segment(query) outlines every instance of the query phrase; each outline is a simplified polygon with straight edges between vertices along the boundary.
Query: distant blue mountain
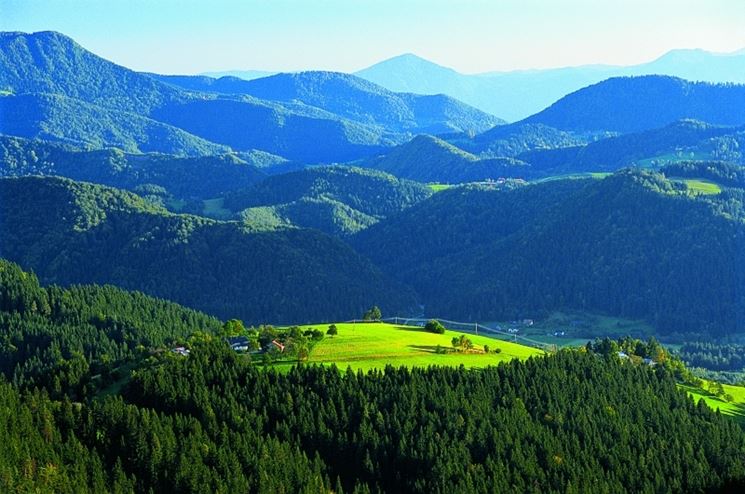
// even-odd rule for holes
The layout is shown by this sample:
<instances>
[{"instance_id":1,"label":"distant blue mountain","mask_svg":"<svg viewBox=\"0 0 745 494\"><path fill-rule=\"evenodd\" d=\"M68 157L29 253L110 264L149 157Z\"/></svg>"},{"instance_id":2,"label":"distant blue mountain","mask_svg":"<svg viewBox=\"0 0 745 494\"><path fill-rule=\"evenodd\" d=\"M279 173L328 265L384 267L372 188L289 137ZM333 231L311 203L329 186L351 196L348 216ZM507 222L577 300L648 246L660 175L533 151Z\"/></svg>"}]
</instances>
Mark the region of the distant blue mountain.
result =
<instances>
[{"instance_id":1,"label":"distant blue mountain","mask_svg":"<svg viewBox=\"0 0 745 494\"><path fill-rule=\"evenodd\" d=\"M745 85L726 84L696 83L669 76L641 76L613 78L579 90L564 97L543 111L525 119L522 123L541 124L565 131L588 132L607 131L625 133L655 129L683 119L693 119L716 125L736 126L745 124Z\"/></svg>"},{"instance_id":2,"label":"distant blue mountain","mask_svg":"<svg viewBox=\"0 0 745 494\"><path fill-rule=\"evenodd\" d=\"M132 152L161 152L184 155L223 153L230 147L236 152L258 150L299 162L340 162L372 155L408 140L414 132L480 132L501 123L499 119L447 97L398 95L354 76L320 72L291 75L287 74L251 81L230 77L215 80L205 76L160 76L135 72L94 55L64 35L53 32L25 33L0 33L0 95L6 111L15 110L0 122L0 132L27 138L42 138L74 143L90 147L119 147Z\"/></svg>"},{"instance_id":3,"label":"distant blue mountain","mask_svg":"<svg viewBox=\"0 0 745 494\"><path fill-rule=\"evenodd\" d=\"M217 79L225 77L233 77L245 80L251 80L275 75L278 72L254 70L230 70L226 71L221 71L204 72L199 75Z\"/></svg>"},{"instance_id":4,"label":"distant blue mountain","mask_svg":"<svg viewBox=\"0 0 745 494\"><path fill-rule=\"evenodd\" d=\"M627 67L603 65L595 65L539 70L526 70L469 75L436 64L411 54L407 54L389 59L355 73L359 76L393 91L408 92L423 94L446 94L489 113L497 115L510 121L517 121L537 112L569 93L611 77L660 74L674 76L696 81L745 83L745 51L728 54L719 54L698 50L674 50L651 62Z\"/></svg>"},{"instance_id":5,"label":"distant blue mountain","mask_svg":"<svg viewBox=\"0 0 745 494\"><path fill-rule=\"evenodd\" d=\"M185 89L235 95L244 94L267 100L285 103L299 102L363 124L378 126L392 132L442 133L449 132L482 132L505 122L504 121L445 95L423 96L405 93L395 93L356 76L337 72L310 71L294 73L284 73L249 81L233 77L224 77L217 79L201 76L165 76L150 74L157 79Z\"/></svg>"}]
</instances>

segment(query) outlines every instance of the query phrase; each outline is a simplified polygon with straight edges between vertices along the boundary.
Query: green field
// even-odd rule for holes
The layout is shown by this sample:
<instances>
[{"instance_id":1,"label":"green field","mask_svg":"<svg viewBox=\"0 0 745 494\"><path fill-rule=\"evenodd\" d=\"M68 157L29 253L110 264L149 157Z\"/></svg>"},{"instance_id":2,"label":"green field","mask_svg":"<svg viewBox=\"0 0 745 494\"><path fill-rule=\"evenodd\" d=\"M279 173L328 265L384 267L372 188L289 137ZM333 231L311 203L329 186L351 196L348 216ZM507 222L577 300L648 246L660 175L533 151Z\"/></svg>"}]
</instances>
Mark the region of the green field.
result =
<instances>
[{"instance_id":1,"label":"green field","mask_svg":"<svg viewBox=\"0 0 745 494\"><path fill-rule=\"evenodd\" d=\"M205 216L217 219L229 219L232 215L231 211L223 207L224 202L224 198L216 198L216 199L203 200L204 207L203 212Z\"/></svg>"},{"instance_id":2,"label":"green field","mask_svg":"<svg viewBox=\"0 0 745 494\"><path fill-rule=\"evenodd\" d=\"M685 182L689 190L697 194L710 195L715 195L721 193L721 188L718 184L708 181L704 180L692 179L687 179L683 181Z\"/></svg>"},{"instance_id":3,"label":"green field","mask_svg":"<svg viewBox=\"0 0 745 494\"><path fill-rule=\"evenodd\" d=\"M523 358L543 354L542 350L483 336L467 335L474 344L474 350L467 353L453 351L451 343L452 338L463 333L448 331L441 335L427 332L417 326L404 326L381 323L337 323L338 335L326 337L312 348L308 362L322 364L335 364L341 368L351 367L355 370L360 369L384 368L388 364L395 366L421 366L438 365L457 366L461 364L467 367L483 367L518 358ZM303 326L302 329L315 328L326 330L326 325ZM447 350L445 354L436 353L438 345ZM487 343L491 351L487 354L483 353L483 347ZM493 353L496 348L501 349L501 353Z\"/></svg>"},{"instance_id":4,"label":"green field","mask_svg":"<svg viewBox=\"0 0 745 494\"><path fill-rule=\"evenodd\" d=\"M697 403L701 398L714 410L719 409L723 415L731 416L740 423L745 424L745 387L722 384L726 393L732 396L733 400L729 402L722 399L714 395L703 389L687 385L680 384L679 387L687 392Z\"/></svg>"},{"instance_id":5,"label":"green field","mask_svg":"<svg viewBox=\"0 0 745 494\"><path fill-rule=\"evenodd\" d=\"M434 192L438 192L449 189L452 185L446 184L433 183L426 185Z\"/></svg>"}]
</instances>

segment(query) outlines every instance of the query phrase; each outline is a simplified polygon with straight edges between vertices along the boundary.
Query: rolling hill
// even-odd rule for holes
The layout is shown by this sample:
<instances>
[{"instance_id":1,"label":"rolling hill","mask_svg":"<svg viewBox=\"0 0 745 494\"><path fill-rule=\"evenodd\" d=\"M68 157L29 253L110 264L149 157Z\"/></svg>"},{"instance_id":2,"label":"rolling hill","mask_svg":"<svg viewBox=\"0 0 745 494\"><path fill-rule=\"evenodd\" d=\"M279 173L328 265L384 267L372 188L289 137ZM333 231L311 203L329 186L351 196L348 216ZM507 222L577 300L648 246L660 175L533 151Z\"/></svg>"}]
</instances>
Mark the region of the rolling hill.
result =
<instances>
[{"instance_id":1,"label":"rolling hill","mask_svg":"<svg viewBox=\"0 0 745 494\"><path fill-rule=\"evenodd\" d=\"M672 77L658 76L612 78L579 90L564 97L544 110L525 119L523 123L541 124L567 131L588 132L608 131L626 133L643 131L661 127L683 119L695 119L715 125L737 126L745 124L745 85L697 83Z\"/></svg>"},{"instance_id":2,"label":"rolling hill","mask_svg":"<svg viewBox=\"0 0 745 494\"><path fill-rule=\"evenodd\" d=\"M475 347L473 352L454 352L451 341L462 333L447 330L442 335L425 331L422 327L379 323L337 323L338 335L325 338L314 346L307 362L328 365L333 364L342 369L350 367L354 370L384 369L388 365L399 367L457 366L463 365L469 368L481 368L517 359L523 359L544 354L542 350L510 342L495 339L488 336L467 335ZM304 330L319 327L315 325L300 328ZM489 347L490 353L483 352L484 344ZM327 326L319 326L324 332ZM437 353L439 347L441 353Z\"/></svg>"},{"instance_id":3,"label":"rolling hill","mask_svg":"<svg viewBox=\"0 0 745 494\"><path fill-rule=\"evenodd\" d=\"M330 167L316 167L271 177L249 188L227 194L224 203L224 208L240 213L245 222L259 228L263 225L290 225L315 228L334 235L346 235L354 233L429 197L433 193L427 186L411 181L398 179L388 174L376 171L351 167L334 166Z\"/></svg>"},{"instance_id":4,"label":"rolling hill","mask_svg":"<svg viewBox=\"0 0 745 494\"><path fill-rule=\"evenodd\" d=\"M154 118L214 142L229 146L238 151L257 149L292 160L313 163L331 161L345 161L373 154L405 140L405 136L393 134L383 129L344 119L311 107L295 107L288 109L280 104L243 97L239 99L220 98L216 99L196 99L186 102L177 102L158 109L154 112Z\"/></svg>"},{"instance_id":5,"label":"rolling hill","mask_svg":"<svg viewBox=\"0 0 745 494\"><path fill-rule=\"evenodd\" d=\"M373 265L342 242L315 231L298 229L249 233L237 223L220 222L186 215L174 215L147 203L137 196L115 189L57 178L0 178L0 256L33 270L45 283L108 283L165 298L223 317L236 317L255 323L270 321L276 323L352 318L372 304L377 304L389 311L401 311L414 304L411 292L381 274Z\"/></svg>"},{"instance_id":6,"label":"rolling hill","mask_svg":"<svg viewBox=\"0 0 745 494\"><path fill-rule=\"evenodd\" d=\"M420 135L408 142L394 148L385 154L353 163L355 165L384 171L398 177L422 182L447 183L457 183L479 181L504 177L522 177L529 172L529 166L524 162L510 158L493 158L481 159L439 138L427 135Z\"/></svg>"},{"instance_id":7,"label":"rolling hill","mask_svg":"<svg viewBox=\"0 0 745 494\"><path fill-rule=\"evenodd\" d=\"M648 320L664 332L726 333L743 330L745 308L739 287L745 286L745 271L742 264L745 241L742 189L724 190L715 196L686 191L685 183L667 180L663 176L639 171L622 171L603 180L573 180L555 181L508 190L461 187L448 190L358 234L352 243L391 275L410 283L417 291L426 308L437 308L450 316L474 320L508 320L539 315L560 308L572 308Z\"/></svg>"},{"instance_id":8,"label":"rolling hill","mask_svg":"<svg viewBox=\"0 0 745 494\"><path fill-rule=\"evenodd\" d=\"M483 157L516 157L525 152L537 150L563 148L573 146L581 146L592 140L588 136L560 130L540 124L523 124L519 123L495 127L483 133L470 138L458 137L447 140L455 145Z\"/></svg>"},{"instance_id":9,"label":"rolling hill","mask_svg":"<svg viewBox=\"0 0 745 494\"><path fill-rule=\"evenodd\" d=\"M148 116L151 111L167 102L188 98L184 92L117 65L93 54L65 35L50 30L36 33L0 32L0 89L9 90L16 94L31 93L46 93L66 96L98 106Z\"/></svg>"},{"instance_id":10,"label":"rolling hill","mask_svg":"<svg viewBox=\"0 0 745 494\"><path fill-rule=\"evenodd\" d=\"M16 95L0 95L0 113L3 117L0 123L0 134L10 135L32 139L43 139L95 148L118 147L129 152L158 152L183 156L218 154L228 152L228 147L210 142L171 125L134 113L93 105L84 101L56 94L27 93Z\"/></svg>"},{"instance_id":11,"label":"rolling hill","mask_svg":"<svg viewBox=\"0 0 745 494\"><path fill-rule=\"evenodd\" d=\"M266 174L258 167L247 163L233 154L192 157L182 157L160 154L130 154L117 149L109 149L85 151L72 147L41 141L4 136L0 136L0 176L5 177L35 175L54 175L131 190L148 185L156 185L164 188L167 193L180 199L203 199L212 198L227 192L249 186L265 178Z\"/></svg>"},{"instance_id":12,"label":"rolling hill","mask_svg":"<svg viewBox=\"0 0 745 494\"><path fill-rule=\"evenodd\" d=\"M720 153L715 152L713 143L735 138L740 129L710 125L706 123L693 120L681 120L661 128L616 136L595 141L583 146L575 146L553 149L535 150L522 153L517 157L531 164L535 173L552 174L587 172L614 171L633 164L663 164L667 161L707 158L713 159L733 156L725 151L725 146Z\"/></svg>"}]
</instances>

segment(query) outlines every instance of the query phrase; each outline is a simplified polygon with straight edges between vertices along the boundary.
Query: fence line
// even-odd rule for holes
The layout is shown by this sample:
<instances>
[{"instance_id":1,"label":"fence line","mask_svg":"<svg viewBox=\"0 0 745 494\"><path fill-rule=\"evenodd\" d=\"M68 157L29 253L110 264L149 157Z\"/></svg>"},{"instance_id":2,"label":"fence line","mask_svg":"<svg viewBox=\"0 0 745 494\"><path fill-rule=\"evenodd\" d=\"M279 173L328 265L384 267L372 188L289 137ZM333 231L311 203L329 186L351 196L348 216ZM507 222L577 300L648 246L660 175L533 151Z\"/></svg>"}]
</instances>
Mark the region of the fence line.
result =
<instances>
[{"instance_id":1,"label":"fence line","mask_svg":"<svg viewBox=\"0 0 745 494\"><path fill-rule=\"evenodd\" d=\"M380 319L380 321L403 325L414 326L422 326L430 320L437 320L448 329L471 333L478 335L479 331L505 337L507 339L547 351L555 350L555 345L553 345L499 329L475 322L461 322L438 318L410 317L394 316ZM375 321L360 319L352 319L341 322L350 324L361 323L370 323ZM327 322L312 324L303 324L306 326L320 326L334 324Z\"/></svg>"},{"instance_id":2,"label":"fence line","mask_svg":"<svg viewBox=\"0 0 745 494\"><path fill-rule=\"evenodd\" d=\"M425 323L433 319L438 321L448 329L462 331L476 334L480 331L503 336L516 342L519 341L524 344L546 350L550 350L554 347L549 344L523 336L522 336L475 322L471 323L448 320L449 319L433 318L405 317L394 316L394 317L383 318L382 321L391 322L404 325L420 325L418 323Z\"/></svg>"}]
</instances>

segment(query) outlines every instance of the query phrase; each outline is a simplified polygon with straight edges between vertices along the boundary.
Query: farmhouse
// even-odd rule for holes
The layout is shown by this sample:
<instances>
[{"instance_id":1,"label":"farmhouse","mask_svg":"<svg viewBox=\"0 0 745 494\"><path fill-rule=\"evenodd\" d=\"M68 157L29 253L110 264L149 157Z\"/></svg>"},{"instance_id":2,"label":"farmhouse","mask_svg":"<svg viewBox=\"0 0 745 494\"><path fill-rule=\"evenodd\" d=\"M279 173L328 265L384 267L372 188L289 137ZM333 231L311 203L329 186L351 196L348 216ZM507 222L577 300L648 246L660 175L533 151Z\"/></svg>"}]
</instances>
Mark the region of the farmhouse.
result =
<instances>
[{"instance_id":1,"label":"farmhouse","mask_svg":"<svg viewBox=\"0 0 745 494\"><path fill-rule=\"evenodd\" d=\"M245 352L249 350L249 342L248 338L241 336L236 337L230 337L226 338L227 341L231 348L232 349L237 352Z\"/></svg>"}]
</instances>

